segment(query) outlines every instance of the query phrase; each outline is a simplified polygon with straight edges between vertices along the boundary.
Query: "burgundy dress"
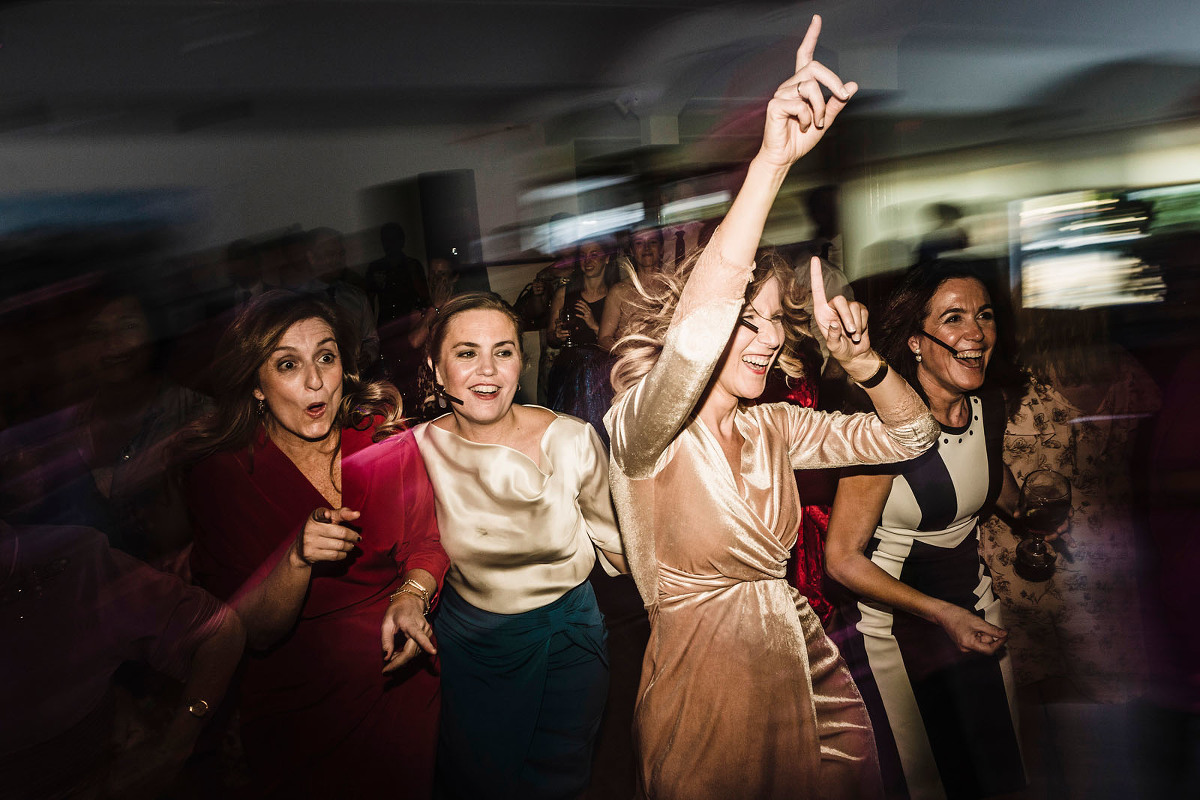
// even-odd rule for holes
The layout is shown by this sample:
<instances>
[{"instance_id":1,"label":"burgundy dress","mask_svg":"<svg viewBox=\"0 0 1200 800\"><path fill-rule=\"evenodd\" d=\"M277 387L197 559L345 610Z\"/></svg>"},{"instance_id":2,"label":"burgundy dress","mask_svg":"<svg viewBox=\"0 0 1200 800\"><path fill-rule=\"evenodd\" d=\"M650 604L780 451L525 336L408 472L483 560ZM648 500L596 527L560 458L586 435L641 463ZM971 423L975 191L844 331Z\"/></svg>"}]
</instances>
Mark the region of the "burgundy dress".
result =
<instances>
[{"instance_id":1,"label":"burgundy dress","mask_svg":"<svg viewBox=\"0 0 1200 800\"><path fill-rule=\"evenodd\" d=\"M449 563L439 541L429 480L411 434L404 434L370 447L370 433L347 429L342 436L343 504L364 512L357 523L364 536L359 549L343 562L317 564L296 626L269 651L247 654L240 685L241 732L247 761L255 776L254 797L387 797L402 786L406 797L424 797L431 793L439 703L439 681L424 656L397 673L382 675L381 620L404 570L426 568L440 583ZM215 454L197 465L189 479L188 498L196 523L192 567L196 581L223 600L237 594L247 582L267 573L285 552L313 509L329 504L260 427L253 449Z\"/></svg>"}]
</instances>

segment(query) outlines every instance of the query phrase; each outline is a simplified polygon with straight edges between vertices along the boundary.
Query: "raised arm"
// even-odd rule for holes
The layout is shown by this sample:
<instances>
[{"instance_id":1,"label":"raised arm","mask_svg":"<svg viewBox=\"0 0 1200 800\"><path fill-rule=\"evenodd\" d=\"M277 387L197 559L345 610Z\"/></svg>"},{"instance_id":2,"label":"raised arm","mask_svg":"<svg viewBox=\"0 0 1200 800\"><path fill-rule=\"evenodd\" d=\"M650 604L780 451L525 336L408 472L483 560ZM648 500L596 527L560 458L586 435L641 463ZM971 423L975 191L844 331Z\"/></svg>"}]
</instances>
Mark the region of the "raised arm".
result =
<instances>
[{"instance_id":1,"label":"raised arm","mask_svg":"<svg viewBox=\"0 0 1200 800\"><path fill-rule=\"evenodd\" d=\"M894 578L865 555L864 550L875 530L892 487L894 476L873 474L847 474L840 479L831 514L825 550L826 569L829 575L852 591L869 599L885 603L941 626L960 650L992 654L1004 644L1007 633L964 608L929 596Z\"/></svg>"},{"instance_id":2,"label":"raised arm","mask_svg":"<svg viewBox=\"0 0 1200 800\"><path fill-rule=\"evenodd\" d=\"M884 433L898 444L910 449L908 454L890 460L903 460L914 457L930 447L936 440L939 428L931 413L912 387L871 348L868 326L868 311L862 304L839 295L828 301L824 289L820 258L812 257L810 264L810 281L813 298L813 317L831 355L848 375L865 390L874 405Z\"/></svg>"},{"instance_id":3,"label":"raised arm","mask_svg":"<svg viewBox=\"0 0 1200 800\"><path fill-rule=\"evenodd\" d=\"M754 259L768 212L791 165L815 146L857 88L854 83L846 84L813 58L821 27L820 17L815 16L797 52L795 73L780 85L767 107L763 142L726 217L699 258L680 296L662 351L653 369L615 404L609 423L615 462L630 477L647 477L693 410L704 391L741 311L745 289L752 275ZM823 85L833 94L827 103L822 95Z\"/></svg>"}]
</instances>

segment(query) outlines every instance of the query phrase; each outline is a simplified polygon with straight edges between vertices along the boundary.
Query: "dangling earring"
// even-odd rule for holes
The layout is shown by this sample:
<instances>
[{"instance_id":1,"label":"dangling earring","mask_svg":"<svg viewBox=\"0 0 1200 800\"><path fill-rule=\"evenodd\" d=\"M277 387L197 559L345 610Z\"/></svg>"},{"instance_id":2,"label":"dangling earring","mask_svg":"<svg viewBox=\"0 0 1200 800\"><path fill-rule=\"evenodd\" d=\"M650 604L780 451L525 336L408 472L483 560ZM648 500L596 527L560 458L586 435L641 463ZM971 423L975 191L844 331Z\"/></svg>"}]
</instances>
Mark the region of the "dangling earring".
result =
<instances>
[{"instance_id":1,"label":"dangling earring","mask_svg":"<svg viewBox=\"0 0 1200 800\"><path fill-rule=\"evenodd\" d=\"M448 404L445 397L444 388L441 384L435 381L433 384L433 390L438 407L442 409L446 408Z\"/></svg>"},{"instance_id":2,"label":"dangling earring","mask_svg":"<svg viewBox=\"0 0 1200 800\"><path fill-rule=\"evenodd\" d=\"M922 361L922 357L920 351L914 351L914 355L916 363L921 363Z\"/></svg>"},{"instance_id":3,"label":"dangling earring","mask_svg":"<svg viewBox=\"0 0 1200 800\"><path fill-rule=\"evenodd\" d=\"M263 399L258 399L257 404L257 414L260 416L264 415L265 411L265 403Z\"/></svg>"}]
</instances>

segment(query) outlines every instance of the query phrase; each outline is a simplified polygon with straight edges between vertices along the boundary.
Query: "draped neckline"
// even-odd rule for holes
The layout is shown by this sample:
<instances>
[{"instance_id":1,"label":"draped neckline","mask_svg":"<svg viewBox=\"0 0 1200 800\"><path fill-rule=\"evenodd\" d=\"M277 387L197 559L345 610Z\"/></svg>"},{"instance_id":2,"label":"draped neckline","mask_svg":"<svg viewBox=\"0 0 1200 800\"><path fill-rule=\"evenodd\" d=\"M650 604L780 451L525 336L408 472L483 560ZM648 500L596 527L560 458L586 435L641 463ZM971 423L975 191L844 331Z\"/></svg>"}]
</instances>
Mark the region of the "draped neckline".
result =
<instances>
[{"instance_id":1,"label":"draped neckline","mask_svg":"<svg viewBox=\"0 0 1200 800\"><path fill-rule=\"evenodd\" d=\"M538 439L538 446L541 464L537 463L526 454L506 444L477 442L434 424L439 420L449 416L449 412L426 423L427 430L438 430L438 434L446 437L446 443L459 448L474 449L481 455L486 452L498 452L517 457L518 463L522 461L542 476L543 482L553 476L554 470L546 444L551 430L562 418L558 413L538 405L526 405L527 408L537 408L550 411L554 416Z\"/></svg>"},{"instance_id":2,"label":"draped neckline","mask_svg":"<svg viewBox=\"0 0 1200 800\"><path fill-rule=\"evenodd\" d=\"M754 429L754 425L747 410L739 404L734 414L734 424L743 441L740 448L738 474L734 474L733 468L716 435L697 413L693 419L701 432L700 437L706 446L714 452L724 466L724 473L732 485L734 493L765 531L771 528L748 497L751 483L746 476L754 474L756 452L750 438L761 433ZM755 485L756 490L762 488Z\"/></svg>"}]
</instances>

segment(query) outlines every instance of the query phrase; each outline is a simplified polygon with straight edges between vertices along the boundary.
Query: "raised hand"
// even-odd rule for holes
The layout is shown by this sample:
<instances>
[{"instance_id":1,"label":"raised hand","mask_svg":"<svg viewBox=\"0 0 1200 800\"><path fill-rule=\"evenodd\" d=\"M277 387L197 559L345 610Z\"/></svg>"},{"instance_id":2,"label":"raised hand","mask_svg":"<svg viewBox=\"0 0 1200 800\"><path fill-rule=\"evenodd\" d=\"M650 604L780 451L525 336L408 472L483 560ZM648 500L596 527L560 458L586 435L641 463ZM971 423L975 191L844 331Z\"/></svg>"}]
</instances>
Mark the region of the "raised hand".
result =
<instances>
[{"instance_id":1,"label":"raised hand","mask_svg":"<svg viewBox=\"0 0 1200 800\"><path fill-rule=\"evenodd\" d=\"M295 557L299 562L296 566L311 566L318 562L329 561L337 561L345 559L363 537L352 529L341 524L358 519L360 512L345 507L336 509L318 508L312 512L294 543L292 550Z\"/></svg>"},{"instance_id":2,"label":"raised hand","mask_svg":"<svg viewBox=\"0 0 1200 800\"><path fill-rule=\"evenodd\" d=\"M813 59L822 24L820 16L815 15L797 52L795 73L778 88L768 105L763 141L759 155L778 166L790 166L815 146L858 88L856 83L843 83L835 73ZM824 99L822 86L828 89L832 95L828 101Z\"/></svg>"},{"instance_id":3,"label":"raised hand","mask_svg":"<svg viewBox=\"0 0 1200 800\"><path fill-rule=\"evenodd\" d=\"M855 358L871 353L871 347L867 329L868 313L866 307L855 301L847 301L845 297L835 296L832 301L826 299L820 258L814 256L810 263L810 279L813 302L813 317L826 342L830 355L846 368ZM877 357L870 359L871 372L878 366Z\"/></svg>"}]
</instances>

